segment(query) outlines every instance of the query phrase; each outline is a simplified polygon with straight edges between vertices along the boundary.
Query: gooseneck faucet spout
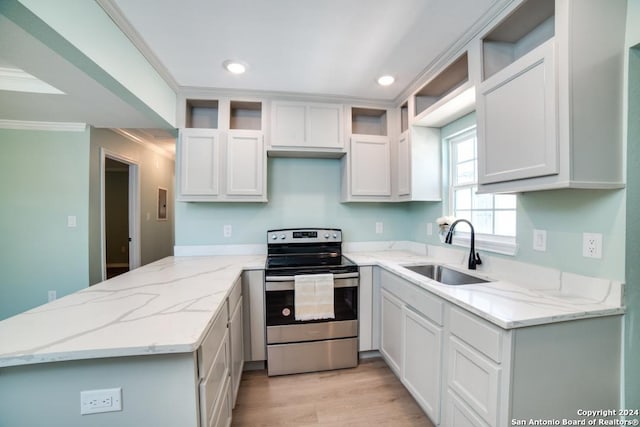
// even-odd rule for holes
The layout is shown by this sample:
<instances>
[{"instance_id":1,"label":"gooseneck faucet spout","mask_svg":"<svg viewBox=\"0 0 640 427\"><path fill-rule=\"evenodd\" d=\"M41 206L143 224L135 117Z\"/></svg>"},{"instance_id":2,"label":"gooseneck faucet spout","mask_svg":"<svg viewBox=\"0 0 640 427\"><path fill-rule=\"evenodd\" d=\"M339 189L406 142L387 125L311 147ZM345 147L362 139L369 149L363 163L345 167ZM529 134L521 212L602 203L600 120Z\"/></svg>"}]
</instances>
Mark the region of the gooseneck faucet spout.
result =
<instances>
[{"instance_id":1,"label":"gooseneck faucet spout","mask_svg":"<svg viewBox=\"0 0 640 427\"><path fill-rule=\"evenodd\" d=\"M463 219L458 219L451 224L445 239L445 243L452 244L453 232L457 224L461 222L468 224L471 230L470 245L470 253L468 263L468 268L471 270L475 270L477 265L483 264L478 254L475 250L475 233L474 228L470 221Z\"/></svg>"}]
</instances>

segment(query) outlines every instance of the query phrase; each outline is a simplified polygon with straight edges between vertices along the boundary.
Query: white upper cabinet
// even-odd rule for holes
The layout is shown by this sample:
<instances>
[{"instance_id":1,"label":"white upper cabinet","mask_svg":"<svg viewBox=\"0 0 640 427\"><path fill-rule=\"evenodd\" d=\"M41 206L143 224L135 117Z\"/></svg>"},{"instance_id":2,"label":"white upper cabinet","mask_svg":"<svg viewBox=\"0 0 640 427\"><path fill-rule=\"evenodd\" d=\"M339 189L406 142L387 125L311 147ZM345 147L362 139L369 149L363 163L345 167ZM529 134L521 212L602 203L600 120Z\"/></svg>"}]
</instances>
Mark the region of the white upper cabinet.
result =
<instances>
[{"instance_id":1,"label":"white upper cabinet","mask_svg":"<svg viewBox=\"0 0 640 427\"><path fill-rule=\"evenodd\" d=\"M350 142L348 154L342 159L343 179L343 201L392 201L392 152L391 139L388 135L387 109L351 107L349 126Z\"/></svg>"},{"instance_id":2,"label":"white upper cabinet","mask_svg":"<svg viewBox=\"0 0 640 427\"><path fill-rule=\"evenodd\" d=\"M622 162L622 74L626 1L603 2L598 0L524 0L517 3L496 20L491 29L478 40L481 53L482 81L477 87L478 144L478 178L480 192L510 192L565 188L619 188L624 186Z\"/></svg>"},{"instance_id":3,"label":"white upper cabinet","mask_svg":"<svg viewBox=\"0 0 640 427\"><path fill-rule=\"evenodd\" d=\"M182 129L177 152L177 161L181 165L179 175L180 181L179 194L185 196L219 196L219 177L217 172L220 168L220 140L218 131L214 129Z\"/></svg>"},{"instance_id":4,"label":"white upper cabinet","mask_svg":"<svg viewBox=\"0 0 640 427\"><path fill-rule=\"evenodd\" d=\"M264 186L266 182L265 171L265 162L263 136L261 132L253 131L236 131L229 131L227 143L226 170L227 195L232 196L262 196L264 193Z\"/></svg>"},{"instance_id":5,"label":"white upper cabinet","mask_svg":"<svg viewBox=\"0 0 640 427\"><path fill-rule=\"evenodd\" d=\"M286 156L288 152L310 153L329 156L338 157L344 154L344 143L343 106L339 104L310 103L279 101L272 101L271 106L271 128L270 151L276 155L280 152Z\"/></svg>"},{"instance_id":6,"label":"white upper cabinet","mask_svg":"<svg viewBox=\"0 0 640 427\"><path fill-rule=\"evenodd\" d=\"M187 101L186 127L180 130L176 159L178 183L177 201L218 201L222 202L241 201L266 201L266 154L264 145L262 101L205 100L207 101Z\"/></svg>"},{"instance_id":7,"label":"white upper cabinet","mask_svg":"<svg viewBox=\"0 0 640 427\"><path fill-rule=\"evenodd\" d=\"M360 196L369 197L382 197L386 198L391 196L391 175L390 166L391 162L390 153L390 142L389 138L385 136L360 135L352 137L350 151L350 195L356 197Z\"/></svg>"}]
</instances>

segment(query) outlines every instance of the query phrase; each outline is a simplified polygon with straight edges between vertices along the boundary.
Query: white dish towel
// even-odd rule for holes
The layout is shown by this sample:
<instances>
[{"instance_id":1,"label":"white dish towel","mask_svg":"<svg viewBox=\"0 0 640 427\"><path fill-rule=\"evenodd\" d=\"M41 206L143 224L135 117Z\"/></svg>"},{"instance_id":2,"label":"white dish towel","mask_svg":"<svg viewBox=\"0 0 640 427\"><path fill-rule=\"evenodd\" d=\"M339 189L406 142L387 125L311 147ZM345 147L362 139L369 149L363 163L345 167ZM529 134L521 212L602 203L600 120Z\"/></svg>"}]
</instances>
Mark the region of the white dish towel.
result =
<instances>
[{"instance_id":1,"label":"white dish towel","mask_svg":"<svg viewBox=\"0 0 640 427\"><path fill-rule=\"evenodd\" d=\"M331 319L335 318L334 307L334 281L333 274L294 275L294 294L295 320L303 321L308 320L314 320Z\"/></svg>"}]
</instances>

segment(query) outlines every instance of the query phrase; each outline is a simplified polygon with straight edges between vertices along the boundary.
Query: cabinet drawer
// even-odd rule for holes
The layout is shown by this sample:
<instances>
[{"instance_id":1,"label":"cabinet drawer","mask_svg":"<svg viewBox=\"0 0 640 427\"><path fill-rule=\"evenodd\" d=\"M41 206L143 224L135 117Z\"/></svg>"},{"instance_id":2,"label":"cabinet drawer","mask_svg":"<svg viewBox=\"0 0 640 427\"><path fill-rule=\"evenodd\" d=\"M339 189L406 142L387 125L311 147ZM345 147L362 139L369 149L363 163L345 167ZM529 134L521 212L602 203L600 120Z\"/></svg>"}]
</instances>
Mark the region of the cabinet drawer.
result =
<instances>
[{"instance_id":1,"label":"cabinet drawer","mask_svg":"<svg viewBox=\"0 0 640 427\"><path fill-rule=\"evenodd\" d=\"M228 333L225 333L219 349L214 359L210 370L205 378L200 383L199 388L201 417L202 425L209 425L215 412L214 409L220 400L224 398L223 393L225 385L228 381L230 365L229 360L229 338Z\"/></svg>"},{"instance_id":2,"label":"cabinet drawer","mask_svg":"<svg viewBox=\"0 0 640 427\"><path fill-rule=\"evenodd\" d=\"M450 312L450 328L451 332L496 362L501 362L503 331L499 328L489 324L489 323L471 314L468 314L456 308L452 308Z\"/></svg>"},{"instance_id":3,"label":"cabinet drawer","mask_svg":"<svg viewBox=\"0 0 640 427\"><path fill-rule=\"evenodd\" d=\"M482 419L469 408L453 393L450 390L447 394L446 417L445 424L446 426L465 427L490 427Z\"/></svg>"},{"instance_id":4,"label":"cabinet drawer","mask_svg":"<svg viewBox=\"0 0 640 427\"><path fill-rule=\"evenodd\" d=\"M385 270L381 270L381 285L383 289L387 289L412 308L417 312L439 325L443 325L443 320L444 304L442 300L416 285Z\"/></svg>"},{"instance_id":5,"label":"cabinet drawer","mask_svg":"<svg viewBox=\"0 0 640 427\"><path fill-rule=\"evenodd\" d=\"M203 380L210 370L211 366L225 335L227 331L228 317L228 310L226 302L222 307L204 339L198 351L198 364L199 378Z\"/></svg>"},{"instance_id":6,"label":"cabinet drawer","mask_svg":"<svg viewBox=\"0 0 640 427\"><path fill-rule=\"evenodd\" d=\"M241 278L239 277L235 282L233 286L230 294L228 299L229 303L228 310L229 315L235 312L236 306L240 300L242 293Z\"/></svg>"},{"instance_id":7,"label":"cabinet drawer","mask_svg":"<svg viewBox=\"0 0 640 427\"><path fill-rule=\"evenodd\" d=\"M219 403L215 411L215 416L211 420L210 424L207 424L211 427L226 427L230 426L231 422L232 413L231 400L231 387L230 380L228 379L218 403Z\"/></svg>"},{"instance_id":8,"label":"cabinet drawer","mask_svg":"<svg viewBox=\"0 0 640 427\"><path fill-rule=\"evenodd\" d=\"M490 425L495 426L497 421L499 395L500 367L455 337L450 335L449 342L448 386L461 397L463 401Z\"/></svg>"}]
</instances>

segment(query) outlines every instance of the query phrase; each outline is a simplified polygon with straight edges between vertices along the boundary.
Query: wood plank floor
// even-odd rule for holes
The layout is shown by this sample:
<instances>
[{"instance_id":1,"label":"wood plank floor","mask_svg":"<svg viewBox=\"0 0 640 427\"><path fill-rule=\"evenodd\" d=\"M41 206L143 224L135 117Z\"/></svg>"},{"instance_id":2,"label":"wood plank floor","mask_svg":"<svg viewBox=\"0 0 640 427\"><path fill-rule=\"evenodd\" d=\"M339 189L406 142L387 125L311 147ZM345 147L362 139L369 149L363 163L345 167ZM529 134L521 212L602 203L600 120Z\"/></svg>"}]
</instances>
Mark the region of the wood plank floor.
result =
<instances>
[{"instance_id":1,"label":"wood plank floor","mask_svg":"<svg viewBox=\"0 0 640 427\"><path fill-rule=\"evenodd\" d=\"M244 372L242 378L237 401L233 414L232 426L379 426L408 427L415 426L434 427L408 392L386 365L381 358L362 360L357 368L305 374L273 377L268 377L265 370Z\"/></svg>"}]
</instances>

